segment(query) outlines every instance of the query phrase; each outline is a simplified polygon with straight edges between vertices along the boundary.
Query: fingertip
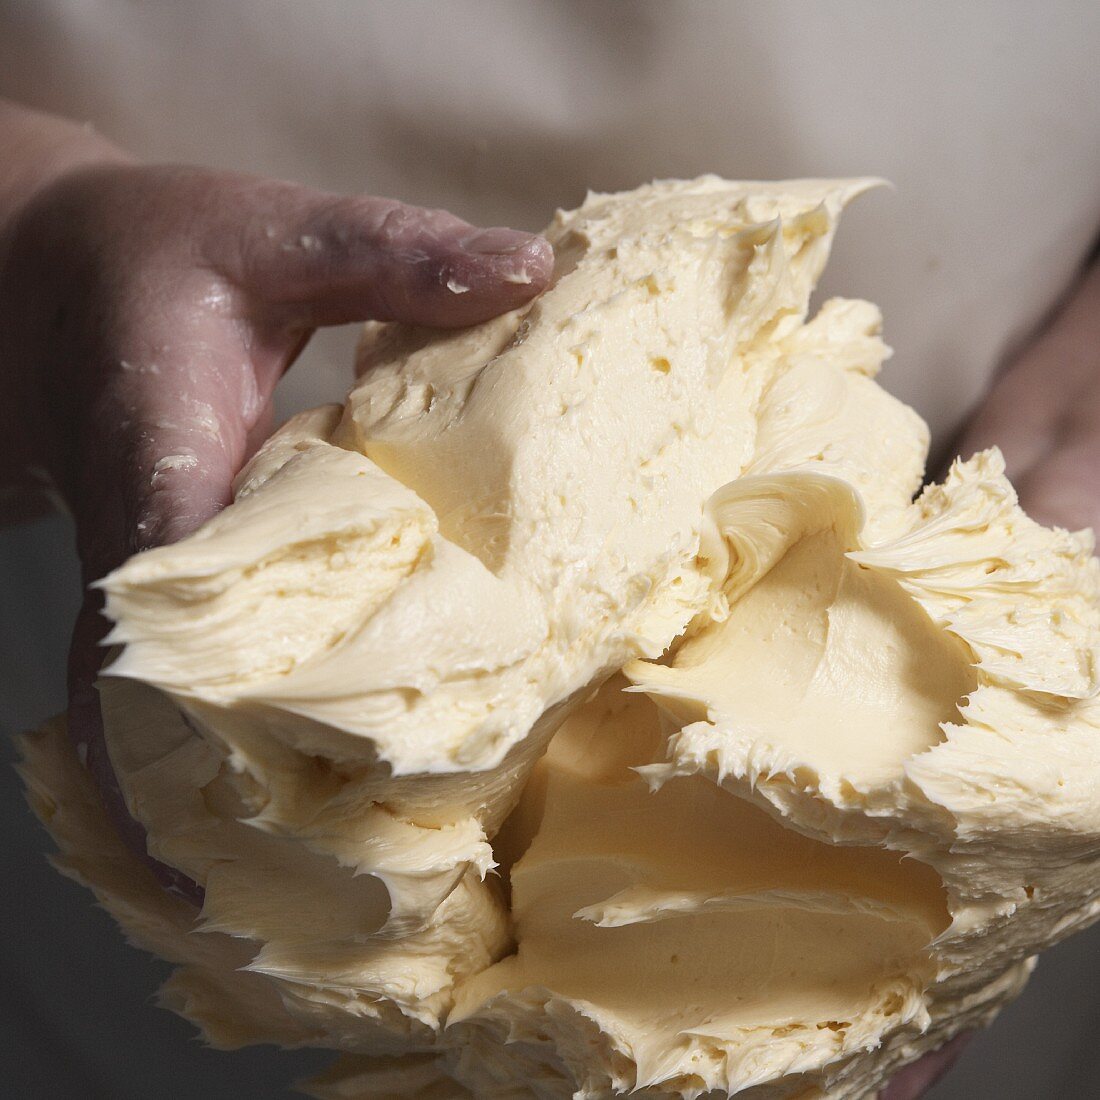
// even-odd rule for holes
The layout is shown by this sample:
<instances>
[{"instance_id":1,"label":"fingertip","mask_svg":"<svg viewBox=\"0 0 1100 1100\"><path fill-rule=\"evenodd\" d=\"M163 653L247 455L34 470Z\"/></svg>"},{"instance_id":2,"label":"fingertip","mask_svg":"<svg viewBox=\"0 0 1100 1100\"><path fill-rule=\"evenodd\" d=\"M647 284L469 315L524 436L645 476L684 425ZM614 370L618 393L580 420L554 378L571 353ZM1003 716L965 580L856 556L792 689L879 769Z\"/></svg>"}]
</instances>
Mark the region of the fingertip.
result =
<instances>
[{"instance_id":1,"label":"fingertip","mask_svg":"<svg viewBox=\"0 0 1100 1100\"><path fill-rule=\"evenodd\" d=\"M554 267L554 254L551 244L541 236L508 229L494 228L482 231L460 242L451 253L440 258L436 284L443 289L446 302L424 303L426 316L417 319L423 323L447 326L475 323L524 306L548 287L552 279Z\"/></svg>"},{"instance_id":2,"label":"fingertip","mask_svg":"<svg viewBox=\"0 0 1100 1100\"><path fill-rule=\"evenodd\" d=\"M532 243L542 239L533 234L505 227L491 227L484 229L476 229L468 235L459 238L458 245L465 251L474 255L495 256L508 256L520 254L531 247Z\"/></svg>"},{"instance_id":3,"label":"fingertip","mask_svg":"<svg viewBox=\"0 0 1100 1100\"><path fill-rule=\"evenodd\" d=\"M512 285L545 288L553 273L554 255L551 244L543 236L501 227L494 227L480 231L460 242L461 250L478 261L487 262L493 274L503 282Z\"/></svg>"},{"instance_id":4,"label":"fingertip","mask_svg":"<svg viewBox=\"0 0 1100 1100\"><path fill-rule=\"evenodd\" d=\"M555 258L552 246L544 237L536 235L531 237L521 250L516 251L514 258L515 266L510 274L505 275L506 280L516 285L525 285L531 288L532 295L542 292L549 285L553 275Z\"/></svg>"},{"instance_id":5,"label":"fingertip","mask_svg":"<svg viewBox=\"0 0 1100 1100\"><path fill-rule=\"evenodd\" d=\"M387 200L359 196L296 211L275 236L278 248L265 238L258 241L247 285L267 310L274 305L296 325L305 328L367 320L397 321L443 328L468 326L524 306L551 283L555 257L549 241L535 233L498 226L482 229L446 211L424 209Z\"/></svg>"}]
</instances>

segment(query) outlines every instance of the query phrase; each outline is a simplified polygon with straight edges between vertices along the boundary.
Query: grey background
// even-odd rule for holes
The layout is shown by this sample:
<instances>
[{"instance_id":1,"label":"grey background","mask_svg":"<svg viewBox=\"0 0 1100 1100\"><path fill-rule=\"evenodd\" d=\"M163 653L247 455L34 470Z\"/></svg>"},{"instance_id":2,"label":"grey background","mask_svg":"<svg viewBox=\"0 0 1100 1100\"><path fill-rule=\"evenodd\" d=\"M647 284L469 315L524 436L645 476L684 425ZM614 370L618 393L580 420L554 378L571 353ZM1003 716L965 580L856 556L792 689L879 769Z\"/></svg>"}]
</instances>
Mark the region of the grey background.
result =
<instances>
[{"instance_id":1,"label":"grey background","mask_svg":"<svg viewBox=\"0 0 1100 1100\"><path fill-rule=\"evenodd\" d=\"M258 1048L228 1054L203 1048L189 1025L152 1004L152 995L169 968L124 944L113 920L94 906L90 893L59 876L45 861L51 844L26 807L13 769L10 734L38 723L64 707L64 661L68 630L80 592L68 520L53 516L0 531L0 721L5 766L0 769L0 828L3 834L0 903L0 1097L27 1100L78 1097L117 1100L247 1100L294 1095L289 1082L325 1064L329 1055ZM929 1094L929 1100L1079 1100L1100 1095L1100 931L1099 926L1047 953L1023 998L1005 1012L992 1030L978 1037L951 1075Z\"/></svg>"}]
</instances>

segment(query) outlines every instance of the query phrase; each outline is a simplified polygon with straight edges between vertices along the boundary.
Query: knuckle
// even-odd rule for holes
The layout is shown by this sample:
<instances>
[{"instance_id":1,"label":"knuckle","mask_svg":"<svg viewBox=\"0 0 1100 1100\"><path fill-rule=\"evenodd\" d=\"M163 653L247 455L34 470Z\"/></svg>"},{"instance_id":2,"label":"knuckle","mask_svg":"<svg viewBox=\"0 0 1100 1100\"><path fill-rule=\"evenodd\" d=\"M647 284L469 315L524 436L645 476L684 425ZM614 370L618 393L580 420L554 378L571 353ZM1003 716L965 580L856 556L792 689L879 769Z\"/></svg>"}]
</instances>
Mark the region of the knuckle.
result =
<instances>
[{"instance_id":1,"label":"knuckle","mask_svg":"<svg viewBox=\"0 0 1100 1100\"><path fill-rule=\"evenodd\" d=\"M419 211L400 203L394 203L385 207L377 221L374 233L376 246L388 250L398 248L409 241L416 233L420 226Z\"/></svg>"}]
</instances>

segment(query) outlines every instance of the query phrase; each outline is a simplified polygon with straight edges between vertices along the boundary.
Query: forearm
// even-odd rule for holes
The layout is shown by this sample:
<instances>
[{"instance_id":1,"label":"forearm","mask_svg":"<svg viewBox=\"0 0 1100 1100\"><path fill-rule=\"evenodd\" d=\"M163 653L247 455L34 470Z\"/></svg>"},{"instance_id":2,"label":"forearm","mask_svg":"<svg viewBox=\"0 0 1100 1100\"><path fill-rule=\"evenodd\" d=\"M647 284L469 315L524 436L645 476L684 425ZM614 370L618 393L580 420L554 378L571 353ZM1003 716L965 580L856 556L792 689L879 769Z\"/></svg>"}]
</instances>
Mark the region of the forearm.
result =
<instances>
[{"instance_id":1,"label":"forearm","mask_svg":"<svg viewBox=\"0 0 1100 1100\"><path fill-rule=\"evenodd\" d=\"M23 278L13 258L13 247L22 215L41 192L70 171L95 164L122 163L129 159L125 153L87 126L31 110L6 100L0 100L0 249L0 298ZM19 325L18 313L0 309L0 521L26 513L28 492L33 496L42 479L39 471L48 465L49 441L53 433L38 373L22 352L15 328Z\"/></svg>"}]
</instances>

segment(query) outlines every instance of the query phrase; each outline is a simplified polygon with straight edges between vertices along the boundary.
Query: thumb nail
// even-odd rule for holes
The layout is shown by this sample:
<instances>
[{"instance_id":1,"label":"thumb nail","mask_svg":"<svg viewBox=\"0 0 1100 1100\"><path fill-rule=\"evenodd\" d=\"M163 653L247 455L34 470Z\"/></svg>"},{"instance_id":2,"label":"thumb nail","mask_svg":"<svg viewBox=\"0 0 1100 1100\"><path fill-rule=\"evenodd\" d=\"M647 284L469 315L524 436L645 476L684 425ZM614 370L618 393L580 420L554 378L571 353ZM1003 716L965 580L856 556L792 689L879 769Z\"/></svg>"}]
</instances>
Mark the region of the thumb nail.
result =
<instances>
[{"instance_id":1,"label":"thumb nail","mask_svg":"<svg viewBox=\"0 0 1100 1100\"><path fill-rule=\"evenodd\" d=\"M460 242L464 252L482 255L512 255L528 248L540 239L533 234L501 227L495 227L480 231Z\"/></svg>"}]
</instances>

